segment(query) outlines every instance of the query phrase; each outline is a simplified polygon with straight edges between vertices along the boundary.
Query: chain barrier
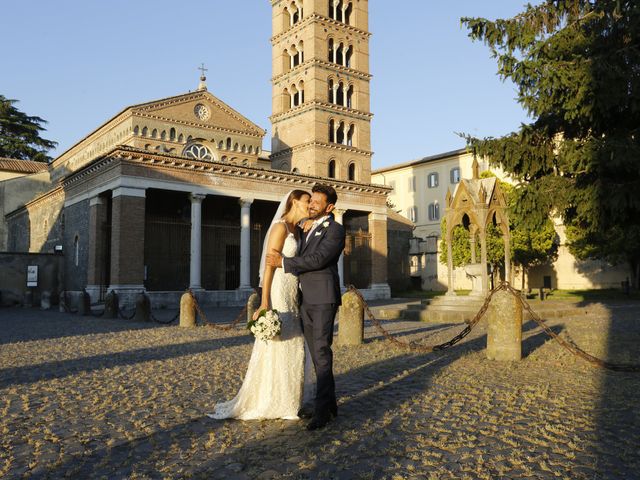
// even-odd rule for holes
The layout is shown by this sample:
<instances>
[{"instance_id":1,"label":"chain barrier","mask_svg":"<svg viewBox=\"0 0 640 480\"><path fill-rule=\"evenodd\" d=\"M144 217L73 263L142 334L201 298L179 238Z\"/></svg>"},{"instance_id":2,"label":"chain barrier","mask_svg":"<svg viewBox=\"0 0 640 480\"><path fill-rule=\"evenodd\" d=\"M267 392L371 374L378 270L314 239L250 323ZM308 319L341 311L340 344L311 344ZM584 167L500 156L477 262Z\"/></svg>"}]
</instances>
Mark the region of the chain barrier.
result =
<instances>
[{"instance_id":1,"label":"chain barrier","mask_svg":"<svg viewBox=\"0 0 640 480\"><path fill-rule=\"evenodd\" d=\"M204 312L200 306L192 290L188 289L187 291L191 297L194 303L198 317L199 317L206 327L211 328L218 330L224 331L228 331L236 327L236 326L240 321L243 317L246 317L247 307L246 303L236 318L228 325L221 326L208 321L208 320Z\"/></svg>"},{"instance_id":2,"label":"chain barrier","mask_svg":"<svg viewBox=\"0 0 640 480\"><path fill-rule=\"evenodd\" d=\"M155 316L152 311L150 311L150 315L151 319L155 322L163 325L167 325L172 323L179 318L180 314L180 310L178 310L178 311L172 318L167 321L168 320L161 320L156 317Z\"/></svg>"},{"instance_id":3,"label":"chain barrier","mask_svg":"<svg viewBox=\"0 0 640 480\"><path fill-rule=\"evenodd\" d=\"M348 290L353 291L358 297L369 319L388 341L398 346L418 352L425 353L444 350L453 346L469 334L473 328L485 314L492 298L495 293L501 290L507 291L514 296L523 308L546 334L556 341L564 348L574 355L579 357L597 367L614 371L627 372L640 372L640 365L613 363L598 358L586 352L577 346L570 343L561 337L548 327L543 319L535 312L527 301L522 298L521 292L512 287L509 283L503 281L488 294L482 306L464 330L447 342L437 345L427 346L414 342L402 342L383 328L380 322L373 314L361 293L352 285L348 285Z\"/></svg>"},{"instance_id":4,"label":"chain barrier","mask_svg":"<svg viewBox=\"0 0 640 480\"><path fill-rule=\"evenodd\" d=\"M586 352L577 346L570 343L561 337L548 327L543 319L535 312L527 301L523 299L519 291L515 289L506 282L503 282L502 287L513 295L519 302L523 309L529 313L531 317L545 333L558 342L564 348L574 355L579 357L593 365L599 368L615 371L626 372L640 372L640 365L626 364L609 362L598 358Z\"/></svg>"},{"instance_id":5,"label":"chain barrier","mask_svg":"<svg viewBox=\"0 0 640 480\"><path fill-rule=\"evenodd\" d=\"M503 289L501 285L497 287L489 293L480 309L473 318L469 321L467 326L458 334L448 341L437 345L425 345L415 342L405 342L401 341L395 336L390 333L382 326L380 321L373 315L366 301L359 290L354 285L348 285L347 290L355 293L359 299L369 319L379 332L390 342L402 348L406 348L412 351L422 353L428 353L445 350L455 345L468 335L481 319L486 312L493 296L496 292Z\"/></svg>"},{"instance_id":6,"label":"chain barrier","mask_svg":"<svg viewBox=\"0 0 640 480\"><path fill-rule=\"evenodd\" d=\"M130 316L128 316L125 314L123 309L119 307L118 310L118 314L121 319L126 320L131 320L135 317L136 313L136 308L135 308Z\"/></svg>"}]
</instances>

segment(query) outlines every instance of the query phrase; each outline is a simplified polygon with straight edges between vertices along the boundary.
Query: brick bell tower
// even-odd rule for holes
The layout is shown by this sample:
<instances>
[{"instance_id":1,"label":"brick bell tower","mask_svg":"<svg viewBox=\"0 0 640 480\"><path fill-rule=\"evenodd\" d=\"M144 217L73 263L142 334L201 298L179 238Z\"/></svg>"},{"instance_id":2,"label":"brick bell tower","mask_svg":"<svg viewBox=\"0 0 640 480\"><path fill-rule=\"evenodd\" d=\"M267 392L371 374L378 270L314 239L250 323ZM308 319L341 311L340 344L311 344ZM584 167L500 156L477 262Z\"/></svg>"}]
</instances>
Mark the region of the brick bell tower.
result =
<instances>
[{"instance_id":1,"label":"brick bell tower","mask_svg":"<svg viewBox=\"0 0 640 480\"><path fill-rule=\"evenodd\" d=\"M368 0L272 0L272 102L272 168L325 177L369 183L371 178L370 99Z\"/></svg>"}]
</instances>

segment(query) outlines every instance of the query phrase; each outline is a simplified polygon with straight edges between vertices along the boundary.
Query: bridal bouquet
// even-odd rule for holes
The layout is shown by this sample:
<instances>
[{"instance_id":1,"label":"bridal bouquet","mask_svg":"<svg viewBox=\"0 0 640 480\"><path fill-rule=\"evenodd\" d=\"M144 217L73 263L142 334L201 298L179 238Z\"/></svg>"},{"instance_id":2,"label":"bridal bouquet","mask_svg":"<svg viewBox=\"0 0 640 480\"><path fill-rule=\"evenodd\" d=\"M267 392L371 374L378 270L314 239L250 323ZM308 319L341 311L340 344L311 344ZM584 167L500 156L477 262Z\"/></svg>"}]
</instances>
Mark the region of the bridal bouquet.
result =
<instances>
[{"instance_id":1,"label":"bridal bouquet","mask_svg":"<svg viewBox=\"0 0 640 480\"><path fill-rule=\"evenodd\" d=\"M259 317L255 320L248 321L247 327L256 338L265 341L269 341L281 333L281 322L277 310L268 310L264 309L259 312Z\"/></svg>"}]
</instances>

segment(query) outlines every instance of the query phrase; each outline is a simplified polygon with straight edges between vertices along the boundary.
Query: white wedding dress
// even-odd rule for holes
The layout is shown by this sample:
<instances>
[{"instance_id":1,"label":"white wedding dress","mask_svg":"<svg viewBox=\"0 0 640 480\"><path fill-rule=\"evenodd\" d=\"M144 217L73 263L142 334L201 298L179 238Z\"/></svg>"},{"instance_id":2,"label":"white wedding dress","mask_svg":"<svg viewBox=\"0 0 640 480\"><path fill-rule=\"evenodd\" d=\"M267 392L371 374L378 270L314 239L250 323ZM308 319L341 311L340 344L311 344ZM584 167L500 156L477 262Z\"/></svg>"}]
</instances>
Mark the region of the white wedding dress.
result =
<instances>
[{"instance_id":1,"label":"white wedding dress","mask_svg":"<svg viewBox=\"0 0 640 480\"><path fill-rule=\"evenodd\" d=\"M313 370L310 355L304 341L297 305L298 278L291 274L284 273L282 267L275 270L271 288L271 307L278 311L282 323L280 336L267 342L255 340L254 345L244 380L236 397L229 401L215 405L213 414L207 414L212 418L218 419L235 418L243 420L260 419L298 419L297 414L304 401L312 400L314 395ZM289 232L285 240L282 252L283 256L295 256L297 249L297 242L293 233Z\"/></svg>"}]
</instances>

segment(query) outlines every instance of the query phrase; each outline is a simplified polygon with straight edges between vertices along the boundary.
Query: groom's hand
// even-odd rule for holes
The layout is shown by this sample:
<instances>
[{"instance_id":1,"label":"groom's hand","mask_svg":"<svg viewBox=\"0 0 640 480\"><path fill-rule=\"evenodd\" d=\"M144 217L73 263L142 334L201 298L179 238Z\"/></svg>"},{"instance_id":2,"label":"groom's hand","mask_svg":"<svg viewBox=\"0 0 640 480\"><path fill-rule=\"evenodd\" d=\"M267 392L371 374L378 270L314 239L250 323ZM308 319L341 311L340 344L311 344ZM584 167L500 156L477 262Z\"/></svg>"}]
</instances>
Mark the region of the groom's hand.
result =
<instances>
[{"instance_id":1,"label":"groom's hand","mask_svg":"<svg viewBox=\"0 0 640 480\"><path fill-rule=\"evenodd\" d=\"M280 254L274 254L268 253L266 256L266 261L267 265L277 268L281 268L282 266L282 255Z\"/></svg>"}]
</instances>

